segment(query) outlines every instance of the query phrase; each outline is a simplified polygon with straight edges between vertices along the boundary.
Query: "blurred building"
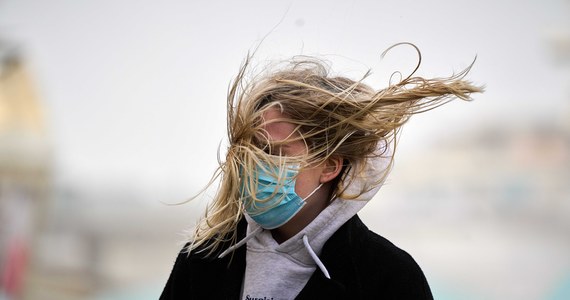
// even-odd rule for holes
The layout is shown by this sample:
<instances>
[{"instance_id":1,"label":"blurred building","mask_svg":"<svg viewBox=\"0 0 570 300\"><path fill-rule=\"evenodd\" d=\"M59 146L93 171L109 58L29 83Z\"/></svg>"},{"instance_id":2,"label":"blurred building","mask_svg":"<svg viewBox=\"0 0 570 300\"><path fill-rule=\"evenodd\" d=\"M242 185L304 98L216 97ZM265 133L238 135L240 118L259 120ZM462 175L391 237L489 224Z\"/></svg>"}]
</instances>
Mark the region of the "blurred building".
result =
<instances>
[{"instance_id":1,"label":"blurred building","mask_svg":"<svg viewBox=\"0 0 570 300\"><path fill-rule=\"evenodd\" d=\"M428 274L428 279L434 279L436 295L453 295L444 299L551 299L548 295L565 295L561 299L568 299L570 283L570 195L570 111L561 111L546 117L530 117L520 123L492 121L473 130L465 130L461 135L439 136L432 144L411 156L397 160L395 168L398 178L390 183L395 201L384 211L373 211L376 221L370 222L372 227L402 239L405 249L413 250ZM463 290L462 294L455 293L454 289Z\"/></svg>"},{"instance_id":2,"label":"blurred building","mask_svg":"<svg viewBox=\"0 0 570 300\"><path fill-rule=\"evenodd\" d=\"M399 184L408 187L402 190L411 198L423 198L431 204L437 203L452 204L460 199L461 203L472 205L461 212L460 220L468 220L474 217L499 218L505 220L512 217L514 221L534 222L538 224L556 224L570 232L570 205L568 201L570 194L570 131L566 119L554 120L537 118L531 119L525 124L503 124L496 122L471 132L467 131L463 136L441 137L427 154L430 160L421 155L399 167L405 168L406 176Z\"/></svg>"},{"instance_id":3,"label":"blurred building","mask_svg":"<svg viewBox=\"0 0 570 300\"><path fill-rule=\"evenodd\" d=\"M34 88L16 49L9 44L0 41L0 299L19 299L23 297L25 286L31 284L30 279L34 272L35 264L31 249L37 246L35 242L38 233L42 226L48 204L50 184L50 160L49 147L42 110L35 93Z\"/></svg>"},{"instance_id":4,"label":"blurred building","mask_svg":"<svg viewBox=\"0 0 570 300\"><path fill-rule=\"evenodd\" d=\"M156 299L166 280L174 259L180 247L179 242L184 239L180 234L204 208L191 204L179 208L162 205L160 201L173 203L182 200L175 197L169 198L168 193L154 193L126 184L107 182L88 182L80 180L56 183L52 149L43 110L24 62L17 48L8 43L0 43L0 300L30 299L55 300L77 299Z\"/></svg>"}]
</instances>

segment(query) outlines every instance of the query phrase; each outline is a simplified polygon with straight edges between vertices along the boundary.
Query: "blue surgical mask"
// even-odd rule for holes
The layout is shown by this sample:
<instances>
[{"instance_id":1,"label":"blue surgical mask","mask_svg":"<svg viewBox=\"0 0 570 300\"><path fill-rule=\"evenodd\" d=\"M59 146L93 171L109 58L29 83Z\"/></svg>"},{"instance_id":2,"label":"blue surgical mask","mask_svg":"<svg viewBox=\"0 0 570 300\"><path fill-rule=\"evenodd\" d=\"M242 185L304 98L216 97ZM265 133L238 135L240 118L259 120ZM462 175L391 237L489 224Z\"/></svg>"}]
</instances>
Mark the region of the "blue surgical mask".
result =
<instances>
[{"instance_id":1,"label":"blue surgical mask","mask_svg":"<svg viewBox=\"0 0 570 300\"><path fill-rule=\"evenodd\" d=\"M296 194L295 189L296 177L299 171L299 164L287 164L281 168L277 167L273 167L267 164L263 164L262 166L258 166L253 174L253 183L257 185L255 191L258 201L254 201L252 197L245 195L244 200L244 204L246 212L251 218L263 228L268 230L278 228L286 223L297 214L306 203L305 200L312 196L322 185L322 183L306 197L304 199ZM249 184L249 178L242 178L242 191L247 192L243 185ZM276 178L278 173L281 178Z\"/></svg>"}]
</instances>

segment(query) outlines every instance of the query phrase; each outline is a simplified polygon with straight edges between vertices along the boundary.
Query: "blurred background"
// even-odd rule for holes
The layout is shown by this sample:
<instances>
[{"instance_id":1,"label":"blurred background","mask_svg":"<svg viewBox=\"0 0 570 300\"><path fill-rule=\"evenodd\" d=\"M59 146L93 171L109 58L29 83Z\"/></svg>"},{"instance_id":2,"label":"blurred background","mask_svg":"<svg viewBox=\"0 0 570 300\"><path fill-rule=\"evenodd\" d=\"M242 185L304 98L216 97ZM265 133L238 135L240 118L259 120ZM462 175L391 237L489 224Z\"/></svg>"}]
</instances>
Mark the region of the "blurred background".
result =
<instances>
[{"instance_id":1,"label":"blurred background","mask_svg":"<svg viewBox=\"0 0 570 300\"><path fill-rule=\"evenodd\" d=\"M449 0L417 1L148 1L121 0L71 1L0 0L0 299L158 299L184 238L215 191L206 191L205 196L182 205L174 205L201 191L217 166L218 146L223 157L225 138L225 94L245 55L263 40L254 60L259 66L298 54L316 55L329 61L334 71L357 79L370 68L374 74L365 81L378 89L386 86L393 71L411 72L418 60L412 47L397 47L381 60L380 55L388 46L401 41L413 42L422 50L423 60L418 75L429 77L450 76L477 60L468 78L488 89L472 102L457 101L411 119L402 132L394 170L376 198L360 214L369 227L409 252L422 267L437 299L570 299L570 0L528 1L453 1Z\"/></svg>"}]
</instances>

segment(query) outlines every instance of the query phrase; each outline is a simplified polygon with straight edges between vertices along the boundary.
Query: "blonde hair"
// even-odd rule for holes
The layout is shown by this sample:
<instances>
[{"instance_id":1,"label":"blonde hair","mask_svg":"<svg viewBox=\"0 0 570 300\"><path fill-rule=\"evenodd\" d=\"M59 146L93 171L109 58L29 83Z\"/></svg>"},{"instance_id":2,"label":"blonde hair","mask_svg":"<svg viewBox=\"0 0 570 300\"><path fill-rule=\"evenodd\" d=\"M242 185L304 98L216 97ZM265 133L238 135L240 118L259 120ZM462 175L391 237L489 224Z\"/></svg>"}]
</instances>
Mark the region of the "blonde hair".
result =
<instances>
[{"instance_id":1,"label":"blonde hair","mask_svg":"<svg viewBox=\"0 0 570 300\"><path fill-rule=\"evenodd\" d=\"M331 75L327 64L315 58L301 57L291 59L285 66L274 72L267 72L247 80L246 71L251 62L249 54L229 88L227 100L227 128L229 143L225 160L221 162L210 183L221 176L220 186L214 198L197 226L187 251L198 249L212 254L223 242L231 241L235 242L237 225L244 212L242 197L246 194L255 196L252 172L262 161L277 165L284 165L284 160L276 161L270 156L282 144L301 139L307 146L309 154L286 159L304 164L320 164L332 156L340 156L348 167L361 166L350 171L356 174L361 171L364 161L372 156L383 155L375 152L380 143L392 144L395 152L398 131L411 115L433 109L455 98L470 100L470 93L482 92L482 88L463 80L473 64L461 72L446 78L427 79L413 76L415 71L406 78L384 89L375 90L362 82L370 73L355 81L344 77ZM263 127L267 124L263 118L263 113L272 108L279 108L285 117L277 121L286 121L294 124L299 135L277 142L267 140ZM360 195L347 195L344 190L336 190L336 196L345 199L353 199ZM350 185L348 176L340 178L337 187ZM244 178L249 178L251 184L244 184Z\"/></svg>"}]
</instances>

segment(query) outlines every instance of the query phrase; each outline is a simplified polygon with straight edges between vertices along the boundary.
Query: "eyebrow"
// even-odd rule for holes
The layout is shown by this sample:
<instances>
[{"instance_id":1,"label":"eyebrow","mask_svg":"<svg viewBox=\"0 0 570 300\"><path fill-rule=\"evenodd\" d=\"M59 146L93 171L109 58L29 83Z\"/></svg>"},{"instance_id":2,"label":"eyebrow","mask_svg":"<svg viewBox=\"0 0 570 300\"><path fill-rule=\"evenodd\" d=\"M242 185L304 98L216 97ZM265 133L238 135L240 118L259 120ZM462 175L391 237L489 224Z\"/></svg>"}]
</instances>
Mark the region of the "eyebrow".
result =
<instances>
[{"instance_id":1,"label":"eyebrow","mask_svg":"<svg viewBox=\"0 0 570 300\"><path fill-rule=\"evenodd\" d=\"M265 145L265 147L263 148L267 149L269 154L276 155L287 155L291 147L289 144L273 145L272 146L271 143L269 145Z\"/></svg>"}]
</instances>

